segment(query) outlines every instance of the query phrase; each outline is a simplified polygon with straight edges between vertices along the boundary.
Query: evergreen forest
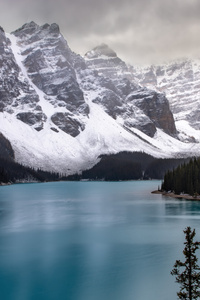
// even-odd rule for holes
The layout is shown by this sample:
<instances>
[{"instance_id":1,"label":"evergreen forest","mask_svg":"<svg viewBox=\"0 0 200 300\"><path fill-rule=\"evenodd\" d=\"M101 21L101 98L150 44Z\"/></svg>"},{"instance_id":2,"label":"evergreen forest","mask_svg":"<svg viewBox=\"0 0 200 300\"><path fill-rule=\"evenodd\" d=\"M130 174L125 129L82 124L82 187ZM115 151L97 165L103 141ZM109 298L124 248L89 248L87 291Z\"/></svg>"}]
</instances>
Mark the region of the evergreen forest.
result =
<instances>
[{"instance_id":1,"label":"evergreen forest","mask_svg":"<svg viewBox=\"0 0 200 300\"><path fill-rule=\"evenodd\" d=\"M168 170L172 170L179 165L189 161L188 159L160 159L152 157L152 156L142 152L128 152L124 151L116 154L105 155L99 156L99 162L95 166L90 169L84 171L80 174L76 174L68 176L66 180L98 180L109 181L138 180L159 179L163 179L165 174Z\"/></svg>"},{"instance_id":2,"label":"evergreen forest","mask_svg":"<svg viewBox=\"0 0 200 300\"><path fill-rule=\"evenodd\" d=\"M37 182L54 181L61 180L61 176L57 173L50 172L39 170L41 169L35 169L28 167L22 165L14 161L5 159L0 157L0 184L5 183L32 182Z\"/></svg>"},{"instance_id":3,"label":"evergreen forest","mask_svg":"<svg viewBox=\"0 0 200 300\"><path fill-rule=\"evenodd\" d=\"M164 180L162 184L162 190L165 191L172 191L176 194L180 194L183 193L188 194L193 196L197 196L200 192L200 158L189 159L191 160L187 163L184 163L176 168L172 170L167 172L164 177Z\"/></svg>"}]
</instances>

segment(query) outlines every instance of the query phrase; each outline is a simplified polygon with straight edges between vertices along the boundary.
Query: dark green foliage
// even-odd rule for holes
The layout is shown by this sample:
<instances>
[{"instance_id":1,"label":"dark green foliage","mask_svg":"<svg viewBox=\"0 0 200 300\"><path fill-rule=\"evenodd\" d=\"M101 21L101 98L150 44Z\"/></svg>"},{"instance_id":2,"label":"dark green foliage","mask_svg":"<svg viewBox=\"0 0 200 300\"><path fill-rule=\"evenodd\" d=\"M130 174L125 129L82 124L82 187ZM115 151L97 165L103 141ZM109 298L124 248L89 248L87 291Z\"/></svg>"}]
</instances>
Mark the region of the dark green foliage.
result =
<instances>
[{"instance_id":1,"label":"dark green foliage","mask_svg":"<svg viewBox=\"0 0 200 300\"><path fill-rule=\"evenodd\" d=\"M0 157L4 158L5 159L14 159L14 152L12 148L11 144L7 138L5 138L5 137L1 132L0 134Z\"/></svg>"},{"instance_id":2,"label":"dark green foliage","mask_svg":"<svg viewBox=\"0 0 200 300\"><path fill-rule=\"evenodd\" d=\"M9 181L8 175L4 167L1 166L0 171L0 183L8 183Z\"/></svg>"},{"instance_id":3,"label":"dark green foliage","mask_svg":"<svg viewBox=\"0 0 200 300\"><path fill-rule=\"evenodd\" d=\"M178 167L172 171L169 171L165 174L164 179L162 186L162 190L169 191L173 191L177 194L180 194L181 192L186 193L192 195L197 194L195 195L200 194L200 159L198 158L199 159L194 158L189 161L189 163L185 164L185 163Z\"/></svg>"},{"instance_id":4,"label":"dark green foliage","mask_svg":"<svg viewBox=\"0 0 200 300\"><path fill-rule=\"evenodd\" d=\"M165 174L168 170L172 170L178 166L184 163L189 161L189 159L176 159L172 158L166 159L158 159L154 158L153 160L149 162L145 169L145 174L146 178L161 179L163 179Z\"/></svg>"},{"instance_id":5,"label":"dark green foliage","mask_svg":"<svg viewBox=\"0 0 200 300\"><path fill-rule=\"evenodd\" d=\"M75 180L85 179L96 180L123 180L146 179L163 179L165 173L168 169L172 169L187 160L185 159L157 159L145 153L139 152L121 152L117 154L107 155L102 155L99 163L89 170L83 171L81 175L75 177L71 176L67 179L72 180L76 178Z\"/></svg>"},{"instance_id":6,"label":"dark green foliage","mask_svg":"<svg viewBox=\"0 0 200 300\"><path fill-rule=\"evenodd\" d=\"M66 176L61 178L61 180L74 181L80 181L82 178L80 174L75 174L71 175L68 175L66 178Z\"/></svg>"},{"instance_id":7,"label":"dark green foliage","mask_svg":"<svg viewBox=\"0 0 200 300\"><path fill-rule=\"evenodd\" d=\"M138 179L142 178L142 170L141 163L137 161L132 159L127 153L121 153L119 154L107 156L102 156L101 161L91 169L87 170L82 173L82 179L86 179L103 180L108 181L129 180Z\"/></svg>"},{"instance_id":8,"label":"dark green foliage","mask_svg":"<svg viewBox=\"0 0 200 300\"><path fill-rule=\"evenodd\" d=\"M53 173L40 170L35 170L32 168L23 166L11 160L4 159L0 157L0 183L6 183L11 182L13 183L27 181L37 181L41 182L48 181L55 181L60 179L60 175L57 173Z\"/></svg>"},{"instance_id":9,"label":"dark green foliage","mask_svg":"<svg viewBox=\"0 0 200 300\"><path fill-rule=\"evenodd\" d=\"M186 240L184 244L185 244L185 249L184 247L183 253L185 257L185 261L181 262L180 260L176 260L173 270L172 269L171 274L176 276L176 282L180 284L181 286L180 290L177 294L180 300L181 299L190 300L194 299L198 299L200 296L200 291L199 287L200 283L200 269L197 263L198 262L198 258L197 258L195 253L198 248L199 250L200 242L194 242L193 240L195 236L195 228L192 232L190 227L187 227L184 231ZM181 272L180 268L183 268L183 271Z\"/></svg>"}]
</instances>

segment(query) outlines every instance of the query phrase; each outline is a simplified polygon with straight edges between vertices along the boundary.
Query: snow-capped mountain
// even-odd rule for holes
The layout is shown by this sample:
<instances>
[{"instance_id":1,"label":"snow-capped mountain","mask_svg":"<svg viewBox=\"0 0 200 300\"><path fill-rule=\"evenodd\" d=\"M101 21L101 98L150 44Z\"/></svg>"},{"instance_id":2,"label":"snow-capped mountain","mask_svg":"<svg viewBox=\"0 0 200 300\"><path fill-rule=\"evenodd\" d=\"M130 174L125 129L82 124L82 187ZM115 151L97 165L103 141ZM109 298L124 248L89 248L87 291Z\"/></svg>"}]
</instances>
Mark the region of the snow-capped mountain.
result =
<instances>
[{"instance_id":1,"label":"snow-capped mountain","mask_svg":"<svg viewBox=\"0 0 200 300\"><path fill-rule=\"evenodd\" d=\"M9 140L14 151L16 161L29 166L70 174L89 168L99 161L99 154L113 154L121 151L144 152L155 157L183 157L199 155L200 130L194 116L190 120L182 104L179 107L177 98L171 96L169 105L167 90L170 84L166 84L161 93L162 85L157 83L162 81L156 78L156 83L151 80L151 87L145 80L147 71L134 68L126 65L107 45L103 44L86 53L84 58L72 52L61 33L57 24L47 24L40 26L32 22L23 26L11 34L7 34L0 27L0 133ZM193 102L188 104L189 112L195 111L194 106L198 107L198 99L193 95ZM166 66L165 73L161 72L164 80L164 75L169 73ZM191 80L191 76L187 75L184 80L187 81ZM178 94L179 98L185 87L184 85ZM191 129L191 136L185 129ZM170 85L174 84L171 76ZM160 72L156 71L155 79ZM197 83L194 88L198 90ZM182 119L177 119L178 114Z\"/></svg>"},{"instance_id":2,"label":"snow-capped mountain","mask_svg":"<svg viewBox=\"0 0 200 300\"><path fill-rule=\"evenodd\" d=\"M155 135L157 128L161 128L166 133L172 136L176 136L176 130L173 116L170 110L168 101L163 93L159 93L141 86L134 81L129 79L129 73L128 68L122 60L118 58L115 52L103 43L102 45L85 54L87 68L98 71L98 77L95 83L99 85L94 89L97 90L99 86L103 86L104 89L94 101L99 104L100 104L106 109L108 113L114 117L122 120L122 125L130 130L136 128L151 137ZM83 89L88 88L84 84ZM84 76L84 81L86 80L86 76Z\"/></svg>"},{"instance_id":3,"label":"snow-capped mountain","mask_svg":"<svg viewBox=\"0 0 200 300\"><path fill-rule=\"evenodd\" d=\"M194 141L199 143L200 117L200 59L180 59L180 60L169 63L163 65L142 67L130 67L129 71L132 75L132 79L141 85L160 92L164 92L169 101L171 110L173 114L177 130L179 132L178 136L180 140L185 141L194 142Z\"/></svg>"}]
</instances>

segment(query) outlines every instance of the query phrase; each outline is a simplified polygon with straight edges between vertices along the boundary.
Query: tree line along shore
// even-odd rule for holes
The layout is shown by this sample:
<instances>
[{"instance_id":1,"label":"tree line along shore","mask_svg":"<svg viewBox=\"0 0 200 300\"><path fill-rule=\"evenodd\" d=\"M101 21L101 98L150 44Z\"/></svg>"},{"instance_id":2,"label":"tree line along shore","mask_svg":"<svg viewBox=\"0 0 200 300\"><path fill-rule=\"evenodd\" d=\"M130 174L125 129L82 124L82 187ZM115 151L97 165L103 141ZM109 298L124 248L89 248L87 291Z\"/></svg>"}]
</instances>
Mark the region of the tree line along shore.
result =
<instances>
[{"instance_id":1,"label":"tree line along shore","mask_svg":"<svg viewBox=\"0 0 200 300\"><path fill-rule=\"evenodd\" d=\"M200 158L192 158L188 163L184 163L180 165L176 168L172 170L167 171L165 175L164 174L164 179L161 186L161 189L157 192L167 196L176 197L176 198L195 199L200 200Z\"/></svg>"}]
</instances>

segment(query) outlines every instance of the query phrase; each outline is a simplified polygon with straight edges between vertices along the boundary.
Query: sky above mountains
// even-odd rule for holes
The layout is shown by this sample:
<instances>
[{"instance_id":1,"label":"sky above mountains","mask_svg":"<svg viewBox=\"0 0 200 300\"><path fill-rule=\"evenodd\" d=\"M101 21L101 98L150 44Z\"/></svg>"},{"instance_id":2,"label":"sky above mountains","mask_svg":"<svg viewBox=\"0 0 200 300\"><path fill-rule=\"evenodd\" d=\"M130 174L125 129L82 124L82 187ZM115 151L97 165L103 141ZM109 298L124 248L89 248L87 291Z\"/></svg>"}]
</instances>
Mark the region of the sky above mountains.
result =
<instances>
[{"instance_id":1,"label":"sky above mountains","mask_svg":"<svg viewBox=\"0 0 200 300\"><path fill-rule=\"evenodd\" d=\"M14 31L25 23L33 21L40 25L47 23L58 23L62 33L73 51L82 55L99 44L104 43L108 44L124 61L133 64L141 64L158 63L181 57L195 56L199 57L200 49L200 0L97 0L10 0L0 0L0 24L6 32Z\"/></svg>"}]
</instances>

